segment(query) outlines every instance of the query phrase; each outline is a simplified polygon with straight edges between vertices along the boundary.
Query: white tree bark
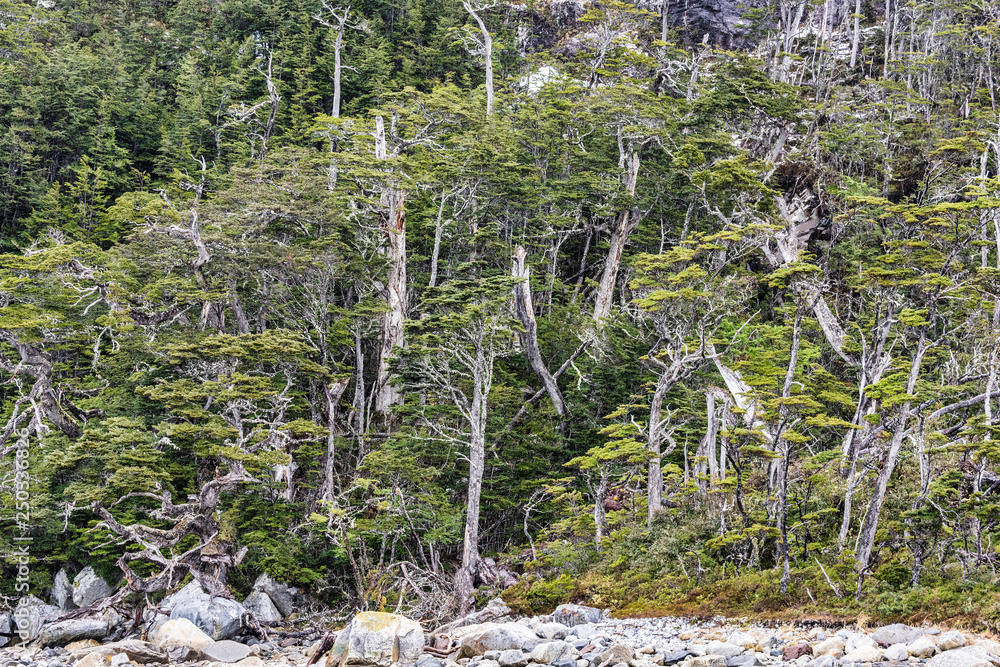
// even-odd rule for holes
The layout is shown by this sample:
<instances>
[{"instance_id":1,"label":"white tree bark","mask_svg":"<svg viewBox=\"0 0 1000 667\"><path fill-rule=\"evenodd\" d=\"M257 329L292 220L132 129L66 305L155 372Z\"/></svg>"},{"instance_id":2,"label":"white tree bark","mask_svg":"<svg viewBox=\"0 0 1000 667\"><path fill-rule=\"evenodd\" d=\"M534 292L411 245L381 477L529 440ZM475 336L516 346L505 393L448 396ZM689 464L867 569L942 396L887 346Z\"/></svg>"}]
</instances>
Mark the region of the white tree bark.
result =
<instances>
[{"instance_id":1,"label":"white tree bark","mask_svg":"<svg viewBox=\"0 0 1000 667\"><path fill-rule=\"evenodd\" d=\"M628 236L640 221L640 212L636 206L619 212L610 239L610 247L596 296L593 318L599 326L610 316L614 292L623 252ZM624 176L624 185L627 193L633 197L635 193L640 163L638 151L633 151L624 157L626 170Z\"/></svg>"},{"instance_id":2,"label":"white tree bark","mask_svg":"<svg viewBox=\"0 0 1000 667\"><path fill-rule=\"evenodd\" d=\"M392 406L402 402L402 395L398 387L392 384L389 363L395 348L402 348L405 344L404 331L406 288L406 239L404 202L405 194L390 183L384 188L381 198L383 213L382 229L386 239L385 253L387 258L388 272L385 288L386 312L382 317L380 345L378 385L374 403L375 410L382 415L388 414ZM376 158L383 161L388 160L384 122L382 116L376 116L375 142Z\"/></svg>"},{"instance_id":3,"label":"white tree bark","mask_svg":"<svg viewBox=\"0 0 1000 667\"><path fill-rule=\"evenodd\" d=\"M492 5L482 6L474 8L469 2L463 0L463 6L476 22L480 29L482 36L482 41L481 45L485 62L485 82L487 98L486 115L488 117L492 115L494 107L494 90L492 56L492 40L489 32L479 14L482 11Z\"/></svg>"},{"instance_id":4,"label":"white tree bark","mask_svg":"<svg viewBox=\"0 0 1000 667\"><path fill-rule=\"evenodd\" d=\"M526 252L523 247L519 246L515 249L512 276L523 279L514 289L514 299L515 311L524 330L518 333L522 348L532 368L542 383L560 419L564 424L567 411L563 397L556 381L542 360L537 338L537 325L534 314L530 285L530 271L525 262Z\"/></svg>"}]
</instances>

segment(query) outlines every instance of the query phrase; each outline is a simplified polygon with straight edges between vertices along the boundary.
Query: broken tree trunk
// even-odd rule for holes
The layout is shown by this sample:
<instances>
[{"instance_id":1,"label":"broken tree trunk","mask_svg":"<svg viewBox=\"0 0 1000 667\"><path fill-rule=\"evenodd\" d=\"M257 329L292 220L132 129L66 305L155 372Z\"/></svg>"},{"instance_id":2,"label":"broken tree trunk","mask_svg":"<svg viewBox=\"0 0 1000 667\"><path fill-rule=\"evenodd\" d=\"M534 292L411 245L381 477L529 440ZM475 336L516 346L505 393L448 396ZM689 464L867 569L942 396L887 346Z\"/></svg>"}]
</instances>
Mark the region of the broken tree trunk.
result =
<instances>
[{"instance_id":1,"label":"broken tree trunk","mask_svg":"<svg viewBox=\"0 0 1000 667\"><path fill-rule=\"evenodd\" d=\"M402 348L405 342L403 324L405 316L406 281L405 194L390 183L384 188L381 198L383 217L382 229L386 237L385 253L387 258L388 272L385 288L387 311L382 317L378 385L374 403L375 410L384 415L388 414L391 406L401 403L402 395L398 388L392 383L389 362L395 348ZM381 116L376 116L375 142L376 158L383 161L388 160L384 122Z\"/></svg>"},{"instance_id":2,"label":"broken tree trunk","mask_svg":"<svg viewBox=\"0 0 1000 667\"><path fill-rule=\"evenodd\" d=\"M534 314L530 286L530 271L525 262L526 252L523 247L518 246L515 251L512 275L523 280L514 287L514 302L516 314L524 330L518 333L522 348L533 370L539 378L549 396L554 408L560 419L560 431L566 436L566 406L556 380L543 362L537 339L537 325Z\"/></svg>"},{"instance_id":3,"label":"broken tree trunk","mask_svg":"<svg viewBox=\"0 0 1000 667\"><path fill-rule=\"evenodd\" d=\"M599 326L610 315L615 287L624 248L630 233L639 224L641 216L638 207L633 206L619 212L610 239L610 246L595 300L593 318ZM633 150L624 160L625 164L624 185L627 193L631 198L635 193L640 162L638 151Z\"/></svg>"}]
</instances>

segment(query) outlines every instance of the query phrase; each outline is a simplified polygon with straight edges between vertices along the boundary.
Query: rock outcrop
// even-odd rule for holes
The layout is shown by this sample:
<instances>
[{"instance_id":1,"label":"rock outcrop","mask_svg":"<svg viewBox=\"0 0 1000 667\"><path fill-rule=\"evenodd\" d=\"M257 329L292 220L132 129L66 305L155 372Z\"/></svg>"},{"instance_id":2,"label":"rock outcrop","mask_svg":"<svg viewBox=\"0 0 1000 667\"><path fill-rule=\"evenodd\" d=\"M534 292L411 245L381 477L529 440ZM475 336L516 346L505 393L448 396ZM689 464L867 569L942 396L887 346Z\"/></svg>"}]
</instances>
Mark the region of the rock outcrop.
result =
<instances>
[{"instance_id":1,"label":"rock outcrop","mask_svg":"<svg viewBox=\"0 0 1000 667\"><path fill-rule=\"evenodd\" d=\"M379 667L389 667L393 665L405 665L415 663L423 652L424 640L423 630L417 622L402 616L381 612L362 612L356 616L346 628L339 633L326 661L326 667L347 667L353 665Z\"/></svg>"},{"instance_id":2,"label":"rock outcrop","mask_svg":"<svg viewBox=\"0 0 1000 667\"><path fill-rule=\"evenodd\" d=\"M78 607L87 607L110 596L115 589L95 572L93 568L88 566L79 572L74 579L72 590L72 601Z\"/></svg>"}]
</instances>

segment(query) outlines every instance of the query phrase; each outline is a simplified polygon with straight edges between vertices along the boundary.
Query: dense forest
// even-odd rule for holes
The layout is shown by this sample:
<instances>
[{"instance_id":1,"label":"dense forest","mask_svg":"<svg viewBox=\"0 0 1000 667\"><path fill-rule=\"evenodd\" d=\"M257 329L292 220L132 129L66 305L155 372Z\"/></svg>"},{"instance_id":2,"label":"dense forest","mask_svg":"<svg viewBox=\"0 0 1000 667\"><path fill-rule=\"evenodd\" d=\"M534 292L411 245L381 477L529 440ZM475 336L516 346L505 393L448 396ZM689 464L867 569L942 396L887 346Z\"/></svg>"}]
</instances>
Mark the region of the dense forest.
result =
<instances>
[{"instance_id":1,"label":"dense forest","mask_svg":"<svg viewBox=\"0 0 1000 667\"><path fill-rule=\"evenodd\" d=\"M512 603L538 609L574 598L635 612L711 589L722 604L763 613L800 603L880 614L966 613L999 623L1000 440L1000 7L987 0L774 0L738 5L728 0L641 1L323 0L0 0L0 445L1 553L16 554L18 529L31 532L31 590L42 596L58 570L88 566L142 594L161 595L193 577L214 593L245 592L260 572L305 589L320 606L457 615L506 585ZM0 575L0 594L14 600L14 559Z\"/></svg>"}]
</instances>

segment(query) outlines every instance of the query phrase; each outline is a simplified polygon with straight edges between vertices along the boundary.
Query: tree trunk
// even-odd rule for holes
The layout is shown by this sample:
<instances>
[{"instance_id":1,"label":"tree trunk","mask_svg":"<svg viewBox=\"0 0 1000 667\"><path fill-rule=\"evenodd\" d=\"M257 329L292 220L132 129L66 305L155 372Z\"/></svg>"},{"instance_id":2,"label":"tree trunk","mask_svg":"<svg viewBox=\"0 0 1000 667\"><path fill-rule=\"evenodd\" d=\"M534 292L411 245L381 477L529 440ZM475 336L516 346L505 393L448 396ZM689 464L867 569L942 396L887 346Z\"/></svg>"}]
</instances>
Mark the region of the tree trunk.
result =
<instances>
[{"instance_id":1,"label":"tree trunk","mask_svg":"<svg viewBox=\"0 0 1000 667\"><path fill-rule=\"evenodd\" d=\"M532 368L542 383L552 402L554 408L560 419L560 431L566 436L566 418L567 412L564 400L556 381L543 362L537 340L537 325L534 314L530 286L530 271L525 262L526 253L523 247L519 246L515 249L512 276L523 279L514 289L514 300L515 310L524 330L518 333L522 348Z\"/></svg>"},{"instance_id":2,"label":"tree trunk","mask_svg":"<svg viewBox=\"0 0 1000 667\"><path fill-rule=\"evenodd\" d=\"M651 528L656 515L662 511L662 477L661 454L662 428L662 406L664 396L672 384L668 373L664 373L658 380L651 402L648 430L648 447L650 458L648 465L648 507L647 526Z\"/></svg>"},{"instance_id":3,"label":"tree trunk","mask_svg":"<svg viewBox=\"0 0 1000 667\"><path fill-rule=\"evenodd\" d=\"M463 2L463 6L470 15L471 15L478 25L482 34L485 65L485 82L487 98L486 115L488 117L492 115L494 107L494 90L492 56L492 40L489 32L476 10L467 2Z\"/></svg>"},{"instance_id":4,"label":"tree trunk","mask_svg":"<svg viewBox=\"0 0 1000 667\"><path fill-rule=\"evenodd\" d=\"M609 534L604 504L609 488L609 481L607 472L602 466L598 487L595 490L594 497L595 540L597 551L601 552L603 548L603 539Z\"/></svg>"},{"instance_id":5,"label":"tree trunk","mask_svg":"<svg viewBox=\"0 0 1000 667\"><path fill-rule=\"evenodd\" d=\"M779 501L778 526L781 537L780 548L783 565L783 572L780 584L781 594L787 594L790 577L790 567L787 520L787 497L788 475L791 452L791 442L780 438L781 434L780 429L775 438L775 442L780 444L783 456L781 464L778 483L779 489ZM802 314L801 309L796 313L791 344L790 357L783 386L781 395L784 400L789 398L799 354L801 331ZM789 420L788 407L782 406L779 411L783 422Z\"/></svg>"},{"instance_id":6,"label":"tree trunk","mask_svg":"<svg viewBox=\"0 0 1000 667\"><path fill-rule=\"evenodd\" d=\"M347 387L350 378L346 377L323 384L323 389L326 406L326 416L328 425L327 434L327 449L324 459L324 477L318 496L320 500L332 501L334 496L334 463L336 456L336 438L337 434L336 423L337 405Z\"/></svg>"},{"instance_id":7,"label":"tree trunk","mask_svg":"<svg viewBox=\"0 0 1000 667\"><path fill-rule=\"evenodd\" d=\"M610 247L596 296L593 318L599 325L610 315L615 286L623 252L628 236L640 221L640 210L634 206L619 212L610 240ZM634 197L640 163L638 151L633 151L625 159L626 171L624 177L625 190Z\"/></svg>"},{"instance_id":8,"label":"tree trunk","mask_svg":"<svg viewBox=\"0 0 1000 667\"><path fill-rule=\"evenodd\" d=\"M345 11L342 19L337 26L337 34L335 42L334 85L334 96L331 116L338 119L340 115L341 99L341 88L342 70L341 57L344 31L347 17L347 11Z\"/></svg>"},{"instance_id":9,"label":"tree trunk","mask_svg":"<svg viewBox=\"0 0 1000 667\"><path fill-rule=\"evenodd\" d=\"M856 66L860 40L860 22L861 0L855 0L855 7L853 19L853 26L852 43L850 59L850 67L852 68Z\"/></svg>"},{"instance_id":10,"label":"tree trunk","mask_svg":"<svg viewBox=\"0 0 1000 667\"><path fill-rule=\"evenodd\" d=\"M405 347L403 323L405 318L406 281L406 250L404 196L403 192L387 184L381 198L381 203L385 210L382 229L386 237L386 250L388 273L385 289L387 311L383 314L380 344L378 387L375 399L375 410L382 415L387 415L391 407L402 402L402 393L393 383L389 368L389 360L395 349ZM382 116L376 116L376 158L383 161L388 159L384 123Z\"/></svg>"},{"instance_id":11,"label":"tree trunk","mask_svg":"<svg viewBox=\"0 0 1000 667\"><path fill-rule=\"evenodd\" d=\"M881 510L885 500L889 480L894 472L910 412L910 401L906 401L901 407L897 415L895 427L890 442L889 449L882 463L861 531L857 553L858 580L856 596L860 600L864 576L869 566ZM918 380L923 357L928 348L925 330L921 335L910 369L906 390L906 394L913 394Z\"/></svg>"},{"instance_id":12,"label":"tree trunk","mask_svg":"<svg viewBox=\"0 0 1000 667\"><path fill-rule=\"evenodd\" d=\"M718 423L716 417L715 394L715 390L710 390L706 393L707 411L707 428L705 436L705 453L707 460L709 476L713 480L719 479L719 464L721 460L717 462L716 458L718 433ZM705 484L706 491L708 484Z\"/></svg>"}]
</instances>

